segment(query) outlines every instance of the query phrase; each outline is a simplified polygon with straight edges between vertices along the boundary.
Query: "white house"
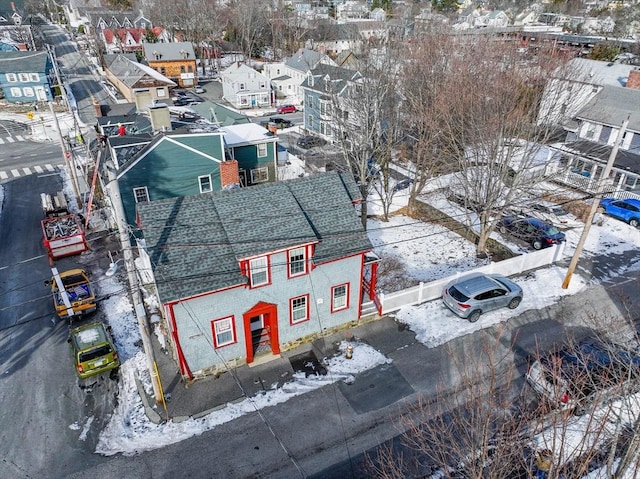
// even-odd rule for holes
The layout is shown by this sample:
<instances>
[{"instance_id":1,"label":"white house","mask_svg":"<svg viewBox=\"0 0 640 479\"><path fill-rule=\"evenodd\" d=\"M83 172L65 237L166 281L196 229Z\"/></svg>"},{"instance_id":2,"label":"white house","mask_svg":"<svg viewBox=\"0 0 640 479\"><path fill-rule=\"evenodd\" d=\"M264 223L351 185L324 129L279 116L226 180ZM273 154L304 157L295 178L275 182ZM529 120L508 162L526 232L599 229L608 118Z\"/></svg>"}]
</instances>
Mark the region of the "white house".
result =
<instances>
[{"instance_id":1,"label":"white house","mask_svg":"<svg viewBox=\"0 0 640 479\"><path fill-rule=\"evenodd\" d=\"M607 62L578 58L574 58L564 67L555 72L554 77L547 84L541 103L538 123L546 125L563 125L567 128L571 128L571 123L581 109L605 86L626 87L630 74L634 67L628 64Z\"/></svg>"},{"instance_id":2,"label":"white house","mask_svg":"<svg viewBox=\"0 0 640 479\"><path fill-rule=\"evenodd\" d=\"M271 81L268 76L262 74L247 65L237 62L222 71L220 76L223 88L223 99L227 101L235 107L241 109L270 107L274 103L274 98Z\"/></svg>"},{"instance_id":3,"label":"white house","mask_svg":"<svg viewBox=\"0 0 640 479\"><path fill-rule=\"evenodd\" d=\"M307 77L308 72L320 64L337 65L327 55L308 49L301 49L283 62L268 63L264 65L263 72L271 81L279 103L283 103L301 104L303 97L303 93L300 86Z\"/></svg>"}]
</instances>

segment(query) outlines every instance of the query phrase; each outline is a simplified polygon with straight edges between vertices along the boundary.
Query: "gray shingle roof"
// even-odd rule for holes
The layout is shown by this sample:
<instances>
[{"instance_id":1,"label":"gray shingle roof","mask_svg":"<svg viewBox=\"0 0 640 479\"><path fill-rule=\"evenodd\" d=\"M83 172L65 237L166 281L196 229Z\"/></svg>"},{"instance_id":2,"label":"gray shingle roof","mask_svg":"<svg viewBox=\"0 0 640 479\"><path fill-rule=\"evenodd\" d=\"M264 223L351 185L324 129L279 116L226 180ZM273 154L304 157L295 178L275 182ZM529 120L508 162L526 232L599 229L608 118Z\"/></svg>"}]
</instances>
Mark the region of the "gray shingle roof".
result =
<instances>
[{"instance_id":1,"label":"gray shingle roof","mask_svg":"<svg viewBox=\"0 0 640 479\"><path fill-rule=\"evenodd\" d=\"M119 55L109 64L109 69L113 75L123 82L126 86L131 87L143 78L149 77L153 79L157 82L166 84L168 86L176 86L177 84L147 65L142 65L136 61L132 61L123 55Z\"/></svg>"},{"instance_id":2,"label":"gray shingle roof","mask_svg":"<svg viewBox=\"0 0 640 479\"><path fill-rule=\"evenodd\" d=\"M320 263L368 251L372 246L351 201L360 198L357 187L351 177L329 172L309 177L233 190L157 201L138 205L142 228L151 259L162 303L232 286L245 284L247 280L240 272L238 260L311 242L317 243L313 261Z\"/></svg>"},{"instance_id":3,"label":"gray shingle roof","mask_svg":"<svg viewBox=\"0 0 640 479\"><path fill-rule=\"evenodd\" d=\"M628 130L636 132L640 132L640 90L622 87L604 86L602 90L591 99L587 104L576 116L577 118L619 128L630 113L630 118L628 126Z\"/></svg>"},{"instance_id":4,"label":"gray shingle roof","mask_svg":"<svg viewBox=\"0 0 640 479\"><path fill-rule=\"evenodd\" d=\"M156 43L142 43L145 61L152 62L158 61L153 53L157 53L161 56L160 61L185 60L184 52L187 60L196 60L193 44L190 42L175 42L167 43L160 42Z\"/></svg>"},{"instance_id":5,"label":"gray shingle roof","mask_svg":"<svg viewBox=\"0 0 640 479\"><path fill-rule=\"evenodd\" d=\"M20 51L12 51L4 52L0 52L0 72L22 73L41 72L46 72L48 65L48 52Z\"/></svg>"}]
</instances>

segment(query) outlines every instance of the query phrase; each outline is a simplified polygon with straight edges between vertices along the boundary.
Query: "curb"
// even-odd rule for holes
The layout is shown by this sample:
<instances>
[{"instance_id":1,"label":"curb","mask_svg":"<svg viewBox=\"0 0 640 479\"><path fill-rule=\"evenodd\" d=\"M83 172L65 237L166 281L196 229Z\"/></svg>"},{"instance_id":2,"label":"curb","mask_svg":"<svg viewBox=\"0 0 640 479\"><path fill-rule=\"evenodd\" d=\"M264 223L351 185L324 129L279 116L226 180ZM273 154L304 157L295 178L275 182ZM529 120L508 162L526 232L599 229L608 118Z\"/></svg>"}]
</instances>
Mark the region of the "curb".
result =
<instances>
[{"instance_id":1,"label":"curb","mask_svg":"<svg viewBox=\"0 0 640 479\"><path fill-rule=\"evenodd\" d=\"M155 424L160 424L165 422L158 412L150 405L149 399L139 378L135 377L136 386L144 407L145 413L151 422Z\"/></svg>"}]
</instances>

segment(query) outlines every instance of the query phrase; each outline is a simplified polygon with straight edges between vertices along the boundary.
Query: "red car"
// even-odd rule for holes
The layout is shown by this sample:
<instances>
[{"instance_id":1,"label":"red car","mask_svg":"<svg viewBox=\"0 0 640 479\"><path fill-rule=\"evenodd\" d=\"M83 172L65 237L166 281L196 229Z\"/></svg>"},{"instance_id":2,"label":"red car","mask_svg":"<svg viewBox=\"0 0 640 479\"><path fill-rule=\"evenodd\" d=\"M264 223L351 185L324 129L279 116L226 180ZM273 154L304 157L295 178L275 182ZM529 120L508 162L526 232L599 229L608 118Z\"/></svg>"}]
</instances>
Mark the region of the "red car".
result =
<instances>
[{"instance_id":1,"label":"red car","mask_svg":"<svg viewBox=\"0 0 640 479\"><path fill-rule=\"evenodd\" d=\"M277 112L278 114L289 113L293 113L297 111L296 106L294 105L283 105L278 107L277 108Z\"/></svg>"}]
</instances>

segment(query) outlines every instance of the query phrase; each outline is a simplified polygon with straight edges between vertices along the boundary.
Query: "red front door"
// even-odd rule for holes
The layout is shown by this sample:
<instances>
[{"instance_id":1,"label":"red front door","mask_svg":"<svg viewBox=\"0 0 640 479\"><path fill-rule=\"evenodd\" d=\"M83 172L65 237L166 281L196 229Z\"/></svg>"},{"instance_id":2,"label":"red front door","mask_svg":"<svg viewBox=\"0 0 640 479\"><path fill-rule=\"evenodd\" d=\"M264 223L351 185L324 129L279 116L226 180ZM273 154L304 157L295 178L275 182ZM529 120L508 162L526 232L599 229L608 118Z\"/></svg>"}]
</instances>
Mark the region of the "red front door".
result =
<instances>
[{"instance_id":1,"label":"red front door","mask_svg":"<svg viewBox=\"0 0 640 479\"><path fill-rule=\"evenodd\" d=\"M277 321L277 305L263 302L259 302L252 308L243 314L244 330L245 338L247 363L253 362L256 355L265 354L280 354Z\"/></svg>"}]
</instances>

